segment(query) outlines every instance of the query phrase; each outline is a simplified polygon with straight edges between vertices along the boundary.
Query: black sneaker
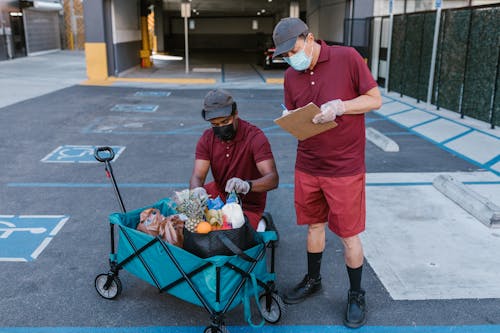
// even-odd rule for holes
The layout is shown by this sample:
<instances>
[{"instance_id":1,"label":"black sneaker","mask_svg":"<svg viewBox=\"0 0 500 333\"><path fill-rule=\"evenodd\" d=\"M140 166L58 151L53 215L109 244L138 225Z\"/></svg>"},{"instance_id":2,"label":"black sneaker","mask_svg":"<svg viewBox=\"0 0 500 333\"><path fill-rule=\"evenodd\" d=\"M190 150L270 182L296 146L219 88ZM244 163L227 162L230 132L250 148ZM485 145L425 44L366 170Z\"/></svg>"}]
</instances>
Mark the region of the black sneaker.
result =
<instances>
[{"instance_id":1,"label":"black sneaker","mask_svg":"<svg viewBox=\"0 0 500 333\"><path fill-rule=\"evenodd\" d=\"M300 302L304 300L308 297L318 292L322 289L321 276L316 279L308 278L310 277L306 274L303 280L291 290L284 295L284 302L287 304L295 304Z\"/></svg>"},{"instance_id":2,"label":"black sneaker","mask_svg":"<svg viewBox=\"0 0 500 333\"><path fill-rule=\"evenodd\" d=\"M365 291L361 290L358 292L349 290L348 294L348 298L346 314L344 320L344 325L350 328L358 328L362 326L366 323L366 314Z\"/></svg>"}]
</instances>

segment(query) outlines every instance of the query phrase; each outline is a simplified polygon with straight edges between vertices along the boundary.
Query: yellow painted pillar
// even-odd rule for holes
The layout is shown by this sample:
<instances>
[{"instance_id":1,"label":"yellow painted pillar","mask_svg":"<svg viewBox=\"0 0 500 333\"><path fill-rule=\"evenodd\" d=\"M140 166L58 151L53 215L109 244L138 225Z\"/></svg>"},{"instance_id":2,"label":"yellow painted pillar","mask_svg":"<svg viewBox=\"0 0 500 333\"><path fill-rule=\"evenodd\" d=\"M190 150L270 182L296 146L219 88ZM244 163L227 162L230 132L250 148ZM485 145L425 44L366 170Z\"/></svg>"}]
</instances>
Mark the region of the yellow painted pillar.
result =
<instances>
[{"instance_id":1,"label":"yellow painted pillar","mask_svg":"<svg viewBox=\"0 0 500 333\"><path fill-rule=\"evenodd\" d=\"M142 44L142 48L140 51L141 63L141 67L146 68L148 68L152 66L151 57L150 59L151 53L151 51L149 43L149 38L148 25L147 16L141 16L141 32Z\"/></svg>"},{"instance_id":2,"label":"yellow painted pillar","mask_svg":"<svg viewBox=\"0 0 500 333\"><path fill-rule=\"evenodd\" d=\"M89 80L103 81L108 78L107 55L105 43L85 43L85 53L86 61L87 75Z\"/></svg>"}]
</instances>

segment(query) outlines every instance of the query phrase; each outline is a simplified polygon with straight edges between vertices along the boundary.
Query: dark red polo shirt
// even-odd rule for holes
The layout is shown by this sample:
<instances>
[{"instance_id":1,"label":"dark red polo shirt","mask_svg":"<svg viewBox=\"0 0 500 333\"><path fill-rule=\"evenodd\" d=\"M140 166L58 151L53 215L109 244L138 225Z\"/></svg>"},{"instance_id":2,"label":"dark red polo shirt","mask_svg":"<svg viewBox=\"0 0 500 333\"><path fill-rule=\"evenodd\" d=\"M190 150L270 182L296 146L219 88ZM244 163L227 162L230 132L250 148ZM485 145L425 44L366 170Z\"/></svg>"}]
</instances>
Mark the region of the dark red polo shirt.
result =
<instances>
[{"instance_id":1,"label":"dark red polo shirt","mask_svg":"<svg viewBox=\"0 0 500 333\"><path fill-rule=\"evenodd\" d=\"M290 67L285 73L284 87L286 108L292 110L312 102L319 106L334 99L351 100L365 93L369 90L377 86L365 62L356 50L350 47L338 46L328 46L325 42L320 41L321 49L318 61L313 70L297 71ZM336 118L337 127L305 140L298 142L296 162L296 169L315 176L348 176L365 172L364 152L365 148L365 131L364 114L357 115L345 115Z\"/></svg>"},{"instance_id":2,"label":"dark red polo shirt","mask_svg":"<svg viewBox=\"0 0 500 333\"><path fill-rule=\"evenodd\" d=\"M273 159L273 156L269 142L263 132L255 126L239 118L237 132L234 139L226 142L221 140L215 136L212 129L207 129L200 138L197 144L195 158L210 161L211 171L219 192L224 193L226 183L230 178L237 177L244 180L250 180L263 177L257 168L256 164L262 161ZM243 210L249 210L260 214L264 211L266 200L266 192L259 193L255 192L251 192L246 195L242 196L243 206Z\"/></svg>"}]
</instances>

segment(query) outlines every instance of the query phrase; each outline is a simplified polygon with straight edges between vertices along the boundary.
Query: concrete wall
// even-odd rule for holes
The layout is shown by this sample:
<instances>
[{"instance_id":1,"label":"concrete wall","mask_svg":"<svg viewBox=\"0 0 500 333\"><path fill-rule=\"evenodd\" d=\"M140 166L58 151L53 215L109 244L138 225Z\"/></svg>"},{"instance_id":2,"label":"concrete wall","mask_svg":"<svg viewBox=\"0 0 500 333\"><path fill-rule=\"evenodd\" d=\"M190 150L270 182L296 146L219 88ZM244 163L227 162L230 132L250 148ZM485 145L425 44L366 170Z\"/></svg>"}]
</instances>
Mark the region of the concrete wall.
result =
<instances>
[{"instance_id":1,"label":"concrete wall","mask_svg":"<svg viewBox=\"0 0 500 333\"><path fill-rule=\"evenodd\" d=\"M317 38L337 43L343 43L344 25L344 19L346 7L346 3L345 0L309 0L307 3L307 23L311 31L315 36Z\"/></svg>"},{"instance_id":2,"label":"concrete wall","mask_svg":"<svg viewBox=\"0 0 500 333\"><path fill-rule=\"evenodd\" d=\"M139 52L142 46L140 24L140 5L139 0L130 0L126 1L112 0L112 30L113 34L114 70L115 75L140 64L140 59Z\"/></svg>"}]
</instances>

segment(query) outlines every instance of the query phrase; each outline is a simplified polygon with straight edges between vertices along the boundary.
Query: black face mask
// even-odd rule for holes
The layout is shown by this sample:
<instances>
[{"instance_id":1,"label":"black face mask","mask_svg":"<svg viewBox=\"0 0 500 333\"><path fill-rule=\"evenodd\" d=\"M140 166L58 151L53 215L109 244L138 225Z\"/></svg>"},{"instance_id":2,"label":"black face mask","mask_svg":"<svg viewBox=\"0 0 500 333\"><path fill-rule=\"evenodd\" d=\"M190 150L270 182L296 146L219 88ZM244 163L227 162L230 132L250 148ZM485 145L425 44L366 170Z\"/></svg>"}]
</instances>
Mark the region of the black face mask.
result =
<instances>
[{"instance_id":1,"label":"black face mask","mask_svg":"<svg viewBox=\"0 0 500 333\"><path fill-rule=\"evenodd\" d=\"M215 135L216 136L220 139L224 141L228 141L232 139L233 139L236 134L236 131L232 123L231 124L225 125L224 126L212 127L213 130Z\"/></svg>"}]
</instances>

